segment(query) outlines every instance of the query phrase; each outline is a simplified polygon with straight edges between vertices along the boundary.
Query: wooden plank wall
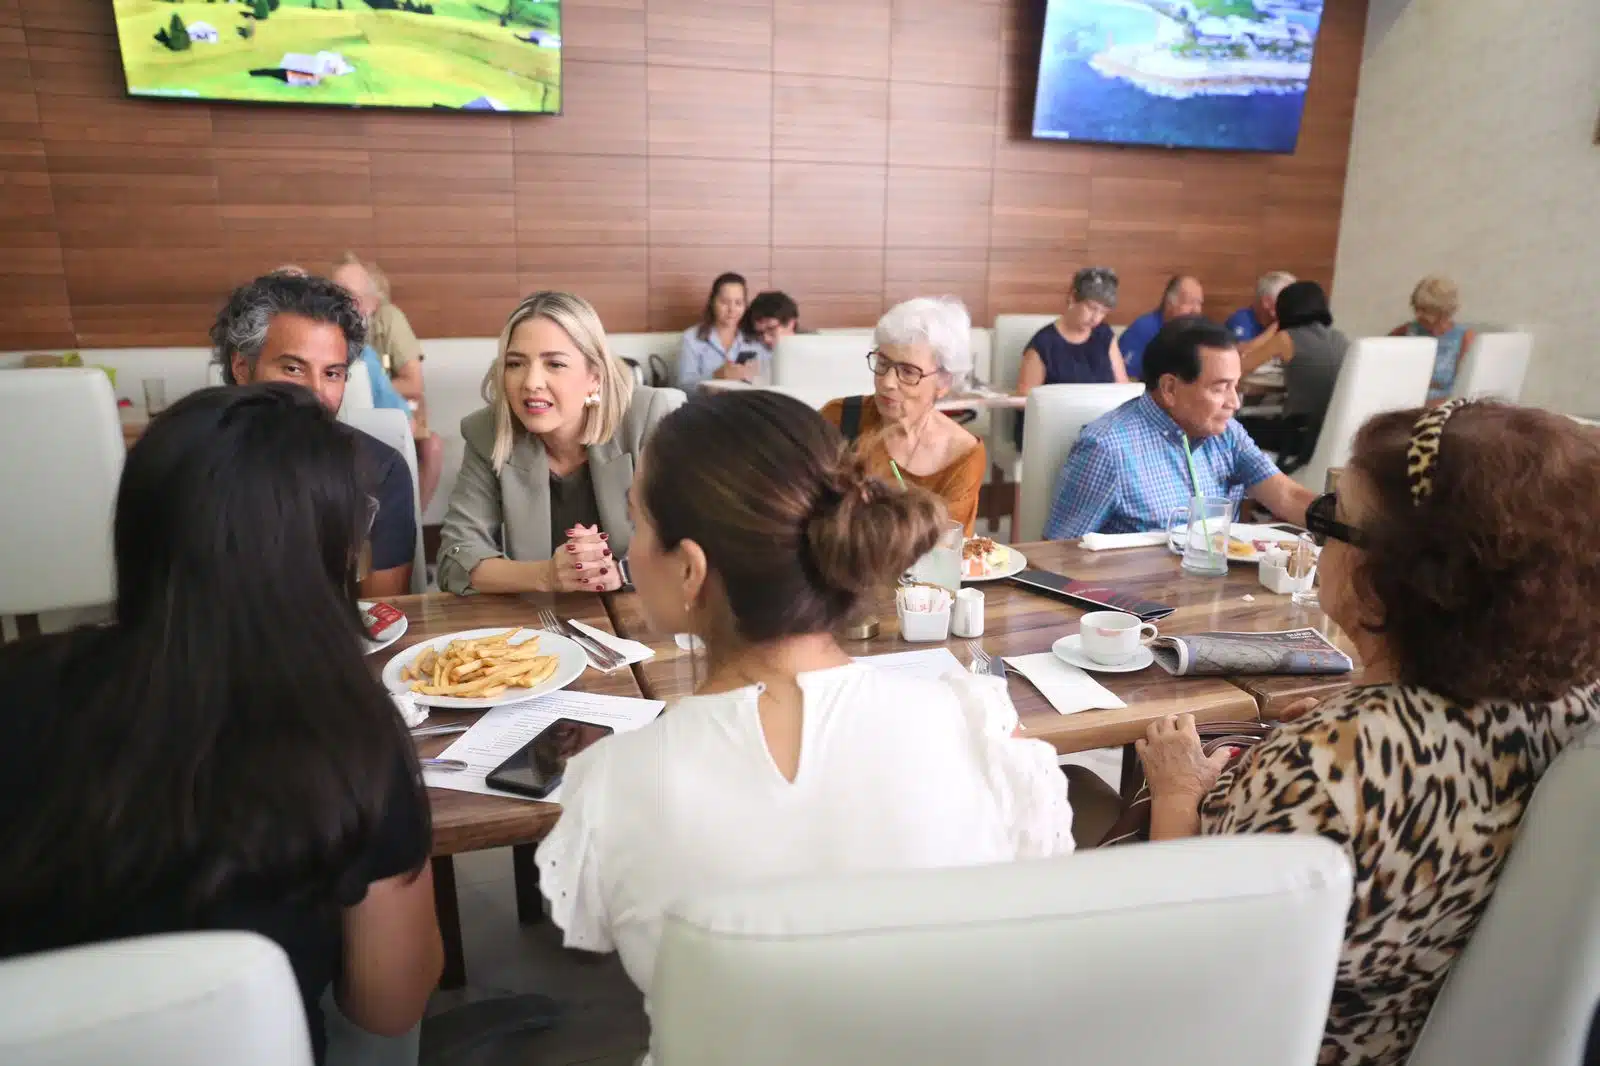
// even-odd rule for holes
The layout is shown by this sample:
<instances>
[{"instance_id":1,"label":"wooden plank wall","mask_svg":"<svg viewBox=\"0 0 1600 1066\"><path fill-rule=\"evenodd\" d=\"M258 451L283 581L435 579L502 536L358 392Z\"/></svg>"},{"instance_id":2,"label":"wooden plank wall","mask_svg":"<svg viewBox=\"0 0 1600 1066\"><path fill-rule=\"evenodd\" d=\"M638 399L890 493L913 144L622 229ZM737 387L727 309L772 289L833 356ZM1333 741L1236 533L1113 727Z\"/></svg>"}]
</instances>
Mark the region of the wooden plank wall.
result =
<instances>
[{"instance_id":1,"label":"wooden plank wall","mask_svg":"<svg viewBox=\"0 0 1600 1066\"><path fill-rule=\"evenodd\" d=\"M391 276L396 297L424 336L493 335L518 296L537 287L569 287L593 300L612 330L679 329L694 318L711 276L728 268L796 295L811 325L869 325L890 302L918 293L957 293L983 323L999 312L1055 310L1072 271L1091 262L1113 265L1125 279L1119 322L1153 306L1165 276L1183 269L1206 281L1209 312L1223 314L1247 300L1254 276L1271 267L1331 281L1367 2L1329 0L1297 154L1275 156L1064 145L1027 138L1044 3L1028 0L566 0L566 114L543 117L215 106L125 99L110 0L0 0L0 349L198 343L229 286L287 260L318 268L346 247L375 258Z\"/></svg>"}]
</instances>

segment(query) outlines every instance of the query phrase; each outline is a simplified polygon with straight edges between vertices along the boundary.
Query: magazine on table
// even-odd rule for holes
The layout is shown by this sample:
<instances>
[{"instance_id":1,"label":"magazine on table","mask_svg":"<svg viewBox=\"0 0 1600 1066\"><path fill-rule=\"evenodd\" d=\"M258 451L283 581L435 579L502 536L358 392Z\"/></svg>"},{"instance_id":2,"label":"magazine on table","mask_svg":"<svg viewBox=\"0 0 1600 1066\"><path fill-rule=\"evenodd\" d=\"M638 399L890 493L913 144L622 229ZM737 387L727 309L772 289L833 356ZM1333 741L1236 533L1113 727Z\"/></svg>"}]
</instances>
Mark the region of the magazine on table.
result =
<instances>
[{"instance_id":1,"label":"magazine on table","mask_svg":"<svg viewBox=\"0 0 1600 1066\"><path fill-rule=\"evenodd\" d=\"M1180 676L1250 674L1306 675L1347 673L1353 670L1353 660L1315 629L1305 628L1278 632L1218 632L1159 637L1150 645L1156 661L1170 673Z\"/></svg>"}]
</instances>

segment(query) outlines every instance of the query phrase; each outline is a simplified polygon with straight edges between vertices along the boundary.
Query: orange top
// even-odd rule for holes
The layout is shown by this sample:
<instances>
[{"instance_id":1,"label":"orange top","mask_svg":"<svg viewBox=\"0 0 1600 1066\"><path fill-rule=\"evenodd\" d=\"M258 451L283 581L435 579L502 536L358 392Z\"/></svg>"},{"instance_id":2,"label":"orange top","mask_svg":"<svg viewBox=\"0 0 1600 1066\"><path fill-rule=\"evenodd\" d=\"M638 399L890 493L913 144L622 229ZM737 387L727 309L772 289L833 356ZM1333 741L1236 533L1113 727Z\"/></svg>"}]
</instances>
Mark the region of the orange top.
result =
<instances>
[{"instance_id":1,"label":"orange top","mask_svg":"<svg viewBox=\"0 0 1600 1066\"><path fill-rule=\"evenodd\" d=\"M977 517L980 491L987 469L986 450L980 440L975 447L932 475L917 475L903 469L899 472L906 482L928 490L945 500L950 519L963 524L967 535L973 534ZM882 439L883 420L871 396L864 398L860 425L855 447L871 474L889 481L896 479L890 458ZM822 416L834 426L840 426L843 410L843 400L832 400L821 411Z\"/></svg>"}]
</instances>

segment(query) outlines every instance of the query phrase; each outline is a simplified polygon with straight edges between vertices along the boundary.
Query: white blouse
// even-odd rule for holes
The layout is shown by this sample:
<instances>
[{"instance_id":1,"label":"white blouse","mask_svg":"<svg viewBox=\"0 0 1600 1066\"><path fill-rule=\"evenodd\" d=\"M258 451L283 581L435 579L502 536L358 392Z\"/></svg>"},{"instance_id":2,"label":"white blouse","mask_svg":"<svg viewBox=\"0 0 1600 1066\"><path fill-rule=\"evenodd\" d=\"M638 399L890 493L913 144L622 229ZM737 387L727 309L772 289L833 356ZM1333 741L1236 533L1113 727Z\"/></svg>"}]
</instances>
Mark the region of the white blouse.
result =
<instances>
[{"instance_id":1,"label":"white blouse","mask_svg":"<svg viewBox=\"0 0 1600 1066\"><path fill-rule=\"evenodd\" d=\"M649 726L603 740L568 763L561 819L536 852L541 886L568 947L618 952L631 979L648 995L664 911L679 898L700 890L801 875L976 864L1069 853L1073 847L1066 783L1052 748L1042 741L1014 738L1017 715L998 679L953 674L943 680L917 679L854 664L798 675L804 701L801 754L793 783L781 776L768 751L758 716L758 688L683 699Z\"/></svg>"}]
</instances>

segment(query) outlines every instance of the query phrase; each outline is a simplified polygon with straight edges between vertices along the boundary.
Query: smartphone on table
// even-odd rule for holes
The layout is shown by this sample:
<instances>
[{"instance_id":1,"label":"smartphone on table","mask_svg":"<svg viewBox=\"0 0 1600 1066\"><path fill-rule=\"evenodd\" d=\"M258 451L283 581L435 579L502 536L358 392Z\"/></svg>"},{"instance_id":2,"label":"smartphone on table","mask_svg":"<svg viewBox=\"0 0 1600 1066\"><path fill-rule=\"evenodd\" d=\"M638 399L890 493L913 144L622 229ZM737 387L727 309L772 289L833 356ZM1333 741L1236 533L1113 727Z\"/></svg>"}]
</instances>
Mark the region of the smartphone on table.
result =
<instances>
[{"instance_id":1,"label":"smartphone on table","mask_svg":"<svg viewBox=\"0 0 1600 1066\"><path fill-rule=\"evenodd\" d=\"M491 787L543 799L560 784L569 759L614 731L611 727L561 717L550 724L525 745L487 775L486 782Z\"/></svg>"}]
</instances>

